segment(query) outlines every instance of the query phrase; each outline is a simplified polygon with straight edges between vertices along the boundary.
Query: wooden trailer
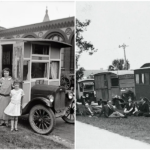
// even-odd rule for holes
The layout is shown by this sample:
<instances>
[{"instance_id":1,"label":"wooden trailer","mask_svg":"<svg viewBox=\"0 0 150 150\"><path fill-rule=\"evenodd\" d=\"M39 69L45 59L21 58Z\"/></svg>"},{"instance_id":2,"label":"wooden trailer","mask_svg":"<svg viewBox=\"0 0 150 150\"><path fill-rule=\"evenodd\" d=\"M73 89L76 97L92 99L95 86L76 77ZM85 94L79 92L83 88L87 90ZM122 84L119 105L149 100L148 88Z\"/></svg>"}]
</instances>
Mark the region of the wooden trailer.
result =
<instances>
[{"instance_id":1,"label":"wooden trailer","mask_svg":"<svg viewBox=\"0 0 150 150\"><path fill-rule=\"evenodd\" d=\"M94 75L95 85L96 96L96 100L99 101L100 99L105 100L112 100L114 97L119 96L121 97L123 94L130 90L131 91L135 93L134 75L134 71L107 71L105 72L101 72Z\"/></svg>"},{"instance_id":2,"label":"wooden trailer","mask_svg":"<svg viewBox=\"0 0 150 150\"><path fill-rule=\"evenodd\" d=\"M150 101L150 67L143 67L145 68L141 68L134 70L135 87L136 99L139 100L141 96L142 97L147 97Z\"/></svg>"}]
</instances>

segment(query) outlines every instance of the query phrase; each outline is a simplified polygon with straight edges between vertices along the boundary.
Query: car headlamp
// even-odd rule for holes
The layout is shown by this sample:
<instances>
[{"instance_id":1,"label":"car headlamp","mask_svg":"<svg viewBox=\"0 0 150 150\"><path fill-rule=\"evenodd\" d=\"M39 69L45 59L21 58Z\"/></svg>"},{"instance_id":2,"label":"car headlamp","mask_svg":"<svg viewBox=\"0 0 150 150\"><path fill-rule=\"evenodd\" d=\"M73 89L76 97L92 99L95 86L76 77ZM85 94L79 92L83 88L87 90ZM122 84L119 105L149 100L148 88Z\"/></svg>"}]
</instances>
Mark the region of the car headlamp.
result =
<instances>
[{"instance_id":1,"label":"car headlamp","mask_svg":"<svg viewBox=\"0 0 150 150\"><path fill-rule=\"evenodd\" d=\"M70 99L74 98L73 97L73 93L68 93L69 100Z\"/></svg>"},{"instance_id":2,"label":"car headlamp","mask_svg":"<svg viewBox=\"0 0 150 150\"><path fill-rule=\"evenodd\" d=\"M54 96L52 95L48 95L48 97L51 103L52 102L54 101Z\"/></svg>"}]
</instances>

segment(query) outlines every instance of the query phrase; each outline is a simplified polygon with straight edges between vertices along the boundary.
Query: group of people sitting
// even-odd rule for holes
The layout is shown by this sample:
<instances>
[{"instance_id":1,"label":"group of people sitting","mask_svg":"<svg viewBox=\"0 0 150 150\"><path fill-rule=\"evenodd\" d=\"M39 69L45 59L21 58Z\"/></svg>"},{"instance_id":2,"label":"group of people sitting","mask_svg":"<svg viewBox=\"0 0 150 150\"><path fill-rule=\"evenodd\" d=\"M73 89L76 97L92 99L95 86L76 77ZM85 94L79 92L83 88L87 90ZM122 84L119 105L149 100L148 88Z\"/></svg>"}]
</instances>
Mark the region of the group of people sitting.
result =
<instances>
[{"instance_id":1,"label":"group of people sitting","mask_svg":"<svg viewBox=\"0 0 150 150\"><path fill-rule=\"evenodd\" d=\"M150 112L149 108L148 99L146 98L141 98L139 102L136 102L132 101L131 97L129 97L128 102L127 102L122 110L118 110L113 104L112 106L112 101L102 101L101 106L101 108L94 107L85 102L83 103L86 109L87 109L87 113L90 117L94 116L101 117L103 115L108 118L108 117L123 118L127 118L127 117L132 115L135 116L141 116L150 117Z\"/></svg>"}]
</instances>

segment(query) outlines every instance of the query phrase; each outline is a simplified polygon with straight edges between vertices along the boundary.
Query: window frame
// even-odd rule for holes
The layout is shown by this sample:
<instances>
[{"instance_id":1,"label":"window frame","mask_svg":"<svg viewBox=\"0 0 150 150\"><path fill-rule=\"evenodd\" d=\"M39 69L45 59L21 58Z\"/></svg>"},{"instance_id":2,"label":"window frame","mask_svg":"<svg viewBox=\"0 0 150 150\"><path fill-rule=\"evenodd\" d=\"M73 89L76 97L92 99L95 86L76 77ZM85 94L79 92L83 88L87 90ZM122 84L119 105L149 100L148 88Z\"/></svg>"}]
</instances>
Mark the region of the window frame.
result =
<instances>
[{"instance_id":1,"label":"window frame","mask_svg":"<svg viewBox=\"0 0 150 150\"><path fill-rule=\"evenodd\" d=\"M119 87L119 78L117 77L112 77L111 80L111 87ZM112 83L112 79L118 79L118 85L113 86Z\"/></svg>"}]
</instances>

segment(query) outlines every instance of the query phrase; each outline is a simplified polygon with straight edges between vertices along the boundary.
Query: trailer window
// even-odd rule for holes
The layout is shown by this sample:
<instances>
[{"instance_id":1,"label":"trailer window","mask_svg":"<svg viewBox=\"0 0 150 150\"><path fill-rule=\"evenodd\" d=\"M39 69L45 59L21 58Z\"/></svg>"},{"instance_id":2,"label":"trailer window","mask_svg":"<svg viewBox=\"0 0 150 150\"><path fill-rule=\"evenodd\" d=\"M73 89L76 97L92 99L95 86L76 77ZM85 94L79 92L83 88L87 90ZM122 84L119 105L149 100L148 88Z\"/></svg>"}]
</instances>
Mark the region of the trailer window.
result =
<instances>
[{"instance_id":1,"label":"trailer window","mask_svg":"<svg viewBox=\"0 0 150 150\"><path fill-rule=\"evenodd\" d=\"M47 45L43 45L33 44L32 53L33 54L45 55L49 55L49 46Z\"/></svg>"},{"instance_id":2,"label":"trailer window","mask_svg":"<svg viewBox=\"0 0 150 150\"><path fill-rule=\"evenodd\" d=\"M136 84L139 84L139 74L136 74L135 76L136 80Z\"/></svg>"},{"instance_id":3,"label":"trailer window","mask_svg":"<svg viewBox=\"0 0 150 150\"><path fill-rule=\"evenodd\" d=\"M59 61L50 61L50 79L59 79L59 67L60 69L59 65Z\"/></svg>"},{"instance_id":4,"label":"trailer window","mask_svg":"<svg viewBox=\"0 0 150 150\"><path fill-rule=\"evenodd\" d=\"M111 78L111 86L119 86L119 82L118 78Z\"/></svg>"},{"instance_id":5,"label":"trailer window","mask_svg":"<svg viewBox=\"0 0 150 150\"><path fill-rule=\"evenodd\" d=\"M144 84L144 73L142 73L141 79L141 83Z\"/></svg>"},{"instance_id":6,"label":"trailer window","mask_svg":"<svg viewBox=\"0 0 150 150\"><path fill-rule=\"evenodd\" d=\"M145 73L145 84L149 84L149 73Z\"/></svg>"},{"instance_id":7,"label":"trailer window","mask_svg":"<svg viewBox=\"0 0 150 150\"><path fill-rule=\"evenodd\" d=\"M47 78L47 63L32 63L32 65L31 74L32 78Z\"/></svg>"},{"instance_id":8,"label":"trailer window","mask_svg":"<svg viewBox=\"0 0 150 150\"><path fill-rule=\"evenodd\" d=\"M23 78L24 82L25 80L29 80L29 62L31 61L27 60L24 60L23 69Z\"/></svg>"}]
</instances>

